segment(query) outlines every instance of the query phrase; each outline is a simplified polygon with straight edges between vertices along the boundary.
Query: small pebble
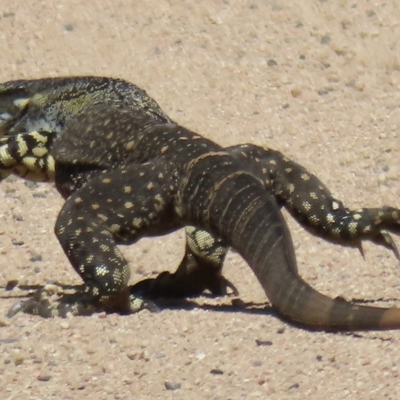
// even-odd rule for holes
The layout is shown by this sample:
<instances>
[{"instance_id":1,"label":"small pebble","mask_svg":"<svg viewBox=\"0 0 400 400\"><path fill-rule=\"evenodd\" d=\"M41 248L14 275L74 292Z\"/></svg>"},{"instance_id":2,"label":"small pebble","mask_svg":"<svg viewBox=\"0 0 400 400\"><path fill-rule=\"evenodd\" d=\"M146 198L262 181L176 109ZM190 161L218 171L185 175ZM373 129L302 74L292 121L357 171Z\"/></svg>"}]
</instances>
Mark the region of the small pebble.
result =
<instances>
[{"instance_id":1,"label":"small pebble","mask_svg":"<svg viewBox=\"0 0 400 400\"><path fill-rule=\"evenodd\" d=\"M3 181L11 183L13 182L16 182L19 178L17 176L13 175L10 175ZM15 189L12 190L15 191Z\"/></svg>"},{"instance_id":2,"label":"small pebble","mask_svg":"<svg viewBox=\"0 0 400 400\"><path fill-rule=\"evenodd\" d=\"M16 280L11 280L6 283L5 291L6 289L6 291L10 291L14 289L14 288L18 286L18 280L14 279Z\"/></svg>"},{"instance_id":3,"label":"small pebble","mask_svg":"<svg viewBox=\"0 0 400 400\"><path fill-rule=\"evenodd\" d=\"M263 362L260 360L255 360L254 362L253 360L251 364L255 367L257 367L262 366Z\"/></svg>"},{"instance_id":4,"label":"small pebble","mask_svg":"<svg viewBox=\"0 0 400 400\"><path fill-rule=\"evenodd\" d=\"M196 354L196 358L199 360L203 360L205 357L205 353L201 352L201 353Z\"/></svg>"},{"instance_id":5,"label":"small pebble","mask_svg":"<svg viewBox=\"0 0 400 400\"><path fill-rule=\"evenodd\" d=\"M300 385L299 383L294 383L293 385L289 386L288 390L289 388L289 390L292 389L297 389L301 386Z\"/></svg>"},{"instance_id":6,"label":"small pebble","mask_svg":"<svg viewBox=\"0 0 400 400\"><path fill-rule=\"evenodd\" d=\"M21 356L16 356L14 360L14 364L17 366L22 365L24 361L24 358Z\"/></svg>"},{"instance_id":7,"label":"small pebble","mask_svg":"<svg viewBox=\"0 0 400 400\"><path fill-rule=\"evenodd\" d=\"M291 89L291 93L292 97L296 98L299 97L302 93L301 89L298 87L294 87Z\"/></svg>"},{"instance_id":8,"label":"small pebble","mask_svg":"<svg viewBox=\"0 0 400 400\"><path fill-rule=\"evenodd\" d=\"M51 377L50 375L42 374L44 375L39 375L37 379L39 381L47 382L48 381L52 378Z\"/></svg>"},{"instance_id":9,"label":"small pebble","mask_svg":"<svg viewBox=\"0 0 400 400\"><path fill-rule=\"evenodd\" d=\"M13 343L18 342L18 339L12 338L3 338L5 339L0 339L0 343L6 344L10 344Z\"/></svg>"},{"instance_id":10,"label":"small pebble","mask_svg":"<svg viewBox=\"0 0 400 400\"><path fill-rule=\"evenodd\" d=\"M41 255L39 254L35 254L37 253L33 254L32 255L29 259L29 261L33 262L42 261L43 259Z\"/></svg>"},{"instance_id":11,"label":"small pebble","mask_svg":"<svg viewBox=\"0 0 400 400\"><path fill-rule=\"evenodd\" d=\"M19 214L13 214L12 217L14 220L19 221L24 221L24 219L23 215Z\"/></svg>"},{"instance_id":12,"label":"small pebble","mask_svg":"<svg viewBox=\"0 0 400 400\"><path fill-rule=\"evenodd\" d=\"M177 390L181 388L181 383L177 382L167 381L165 383L165 388L168 390Z\"/></svg>"},{"instance_id":13,"label":"small pebble","mask_svg":"<svg viewBox=\"0 0 400 400\"><path fill-rule=\"evenodd\" d=\"M262 340L256 339L255 341L257 346L272 346L273 342L268 340Z\"/></svg>"},{"instance_id":14,"label":"small pebble","mask_svg":"<svg viewBox=\"0 0 400 400\"><path fill-rule=\"evenodd\" d=\"M26 187L31 188L29 189L34 189L39 187L38 183L33 181L25 181L24 183Z\"/></svg>"},{"instance_id":15,"label":"small pebble","mask_svg":"<svg viewBox=\"0 0 400 400\"><path fill-rule=\"evenodd\" d=\"M224 374L223 370L222 370L218 368L214 368L216 369L212 369L210 372L211 374L216 375L220 375Z\"/></svg>"},{"instance_id":16,"label":"small pebble","mask_svg":"<svg viewBox=\"0 0 400 400\"><path fill-rule=\"evenodd\" d=\"M66 330L70 328L70 326L68 322L63 321L62 323L61 321L60 327L65 330Z\"/></svg>"},{"instance_id":17,"label":"small pebble","mask_svg":"<svg viewBox=\"0 0 400 400\"><path fill-rule=\"evenodd\" d=\"M31 195L35 198L45 198L47 197L47 193L43 192L36 192L38 193L34 193Z\"/></svg>"}]
</instances>

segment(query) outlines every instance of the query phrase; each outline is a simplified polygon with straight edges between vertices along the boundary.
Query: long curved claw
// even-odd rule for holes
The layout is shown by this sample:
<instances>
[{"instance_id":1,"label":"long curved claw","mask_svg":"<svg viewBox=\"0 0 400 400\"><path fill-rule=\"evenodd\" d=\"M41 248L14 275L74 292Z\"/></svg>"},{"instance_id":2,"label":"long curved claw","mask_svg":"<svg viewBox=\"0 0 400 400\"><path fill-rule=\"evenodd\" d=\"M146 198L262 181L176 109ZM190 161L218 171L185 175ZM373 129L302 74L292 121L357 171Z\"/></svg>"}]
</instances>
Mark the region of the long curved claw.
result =
<instances>
[{"instance_id":1,"label":"long curved claw","mask_svg":"<svg viewBox=\"0 0 400 400\"><path fill-rule=\"evenodd\" d=\"M356 246L358 250L359 250L361 255L364 260L365 260L365 254L364 250L362 246L362 241L358 241L360 242L356 243Z\"/></svg>"},{"instance_id":2,"label":"long curved claw","mask_svg":"<svg viewBox=\"0 0 400 400\"><path fill-rule=\"evenodd\" d=\"M18 313L24 310L26 305L26 301L20 301L16 303L12 305L12 306L9 310L6 315L8 318L12 318L13 317Z\"/></svg>"},{"instance_id":3,"label":"long curved claw","mask_svg":"<svg viewBox=\"0 0 400 400\"><path fill-rule=\"evenodd\" d=\"M372 241L376 244L381 245L392 251L397 259L400 260L400 254L399 250L390 233L386 230L380 230L380 232Z\"/></svg>"}]
</instances>

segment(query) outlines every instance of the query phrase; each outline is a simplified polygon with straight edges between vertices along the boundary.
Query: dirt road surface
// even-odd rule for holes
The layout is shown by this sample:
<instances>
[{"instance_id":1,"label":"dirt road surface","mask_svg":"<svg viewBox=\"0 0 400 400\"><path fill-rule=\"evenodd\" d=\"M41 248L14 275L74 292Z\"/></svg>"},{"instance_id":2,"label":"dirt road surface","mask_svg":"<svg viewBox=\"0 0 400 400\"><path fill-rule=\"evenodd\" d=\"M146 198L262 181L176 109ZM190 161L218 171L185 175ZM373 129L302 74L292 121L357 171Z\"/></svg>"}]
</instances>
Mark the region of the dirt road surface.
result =
<instances>
[{"instance_id":1,"label":"dirt road surface","mask_svg":"<svg viewBox=\"0 0 400 400\"><path fill-rule=\"evenodd\" d=\"M400 6L397 0L383 2L312 0L294 2L287 0L203 0L86 1L74 0L42 1L2 0L0 7L1 80L69 75L104 75L124 78L144 88L174 120L224 145L246 142L277 148L315 172L339 199L352 207L387 205L400 206ZM308 332L283 323L268 311L264 293L244 262L233 252L227 258L225 273L238 287L245 309L232 305L232 299L196 299L193 308L180 306L154 314L145 311L131 316L112 315L48 320L21 314L10 320L4 316L10 306L28 293L28 288L54 279L70 285L81 283L54 238L53 224L63 201L50 184L28 184L16 178L0 183L0 399L216 399L398 399L400 388L400 331L376 332L349 335ZM336 247L308 234L288 216L302 277L327 295L366 300L385 306L400 305L400 264L389 251L365 242L365 260L356 249ZM176 267L183 252L183 234L179 232L167 237L144 240L123 250L131 265L133 282ZM6 292L6 283L17 279L21 287Z\"/></svg>"}]
</instances>

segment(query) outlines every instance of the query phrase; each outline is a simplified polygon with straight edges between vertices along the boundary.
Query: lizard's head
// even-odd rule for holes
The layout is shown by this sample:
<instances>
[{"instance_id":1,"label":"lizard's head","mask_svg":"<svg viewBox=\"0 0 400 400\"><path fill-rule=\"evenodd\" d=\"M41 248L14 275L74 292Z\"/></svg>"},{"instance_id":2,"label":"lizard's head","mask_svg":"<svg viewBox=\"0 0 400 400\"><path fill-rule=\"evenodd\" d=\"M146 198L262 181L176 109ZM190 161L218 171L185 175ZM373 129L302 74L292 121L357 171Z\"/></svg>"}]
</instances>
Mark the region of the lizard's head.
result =
<instances>
[{"instance_id":1,"label":"lizard's head","mask_svg":"<svg viewBox=\"0 0 400 400\"><path fill-rule=\"evenodd\" d=\"M57 133L62 129L67 119L77 114L89 104L91 99L84 89L78 92L79 86L79 79L67 78L48 78L44 79L11 81L0 84L0 137L6 135L14 135L20 133L25 133L38 130L44 130L48 132Z\"/></svg>"},{"instance_id":2,"label":"lizard's head","mask_svg":"<svg viewBox=\"0 0 400 400\"><path fill-rule=\"evenodd\" d=\"M11 81L0 84L0 136L11 136L16 134L37 131L45 131L56 135L62 131L69 120L90 107L99 104L106 104L111 107L124 108L131 108L163 122L172 122L163 112L155 101L148 97L146 93L134 85L122 80L102 77L80 76L82 77L66 77Z\"/></svg>"},{"instance_id":3,"label":"lizard's head","mask_svg":"<svg viewBox=\"0 0 400 400\"><path fill-rule=\"evenodd\" d=\"M27 109L29 101L29 94L26 89L16 84L12 85L13 82L8 82L0 85L0 137L10 132L12 129L24 115Z\"/></svg>"}]
</instances>

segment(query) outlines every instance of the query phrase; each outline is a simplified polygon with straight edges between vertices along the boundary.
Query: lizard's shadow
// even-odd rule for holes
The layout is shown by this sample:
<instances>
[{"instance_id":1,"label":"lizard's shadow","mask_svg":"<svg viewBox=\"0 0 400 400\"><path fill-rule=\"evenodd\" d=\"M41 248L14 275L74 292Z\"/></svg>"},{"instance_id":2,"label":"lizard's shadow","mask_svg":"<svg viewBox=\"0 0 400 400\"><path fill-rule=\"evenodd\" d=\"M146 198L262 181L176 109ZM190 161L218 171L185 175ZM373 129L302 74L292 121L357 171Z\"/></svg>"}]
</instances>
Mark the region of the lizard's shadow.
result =
<instances>
[{"instance_id":1,"label":"lizard's shadow","mask_svg":"<svg viewBox=\"0 0 400 400\"><path fill-rule=\"evenodd\" d=\"M267 315L279 318L279 313L267 302L245 302L236 296L229 296L229 295L218 297L205 293L198 297L188 298L163 298L151 299L159 311L168 310L192 310L196 309L216 312L229 313L236 313L238 312L253 315ZM0 294L0 299L29 299L36 291L44 288L44 285L8 285L0 285L0 291L4 293ZM400 300L397 298L381 298L370 300L353 298L349 301L354 304L373 304L377 302L393 302ZM79 292L83 285L64 284L57 281L47 282L55 285L65 292ZM314 331L314 330L292 322L290 325L308 331ZM17 286L22 291L27 293L12 294L13 289ZM357 334L353 332L342 332L342 334L348 334L358 337L363 337ZM224 304L217 304L219 298ZM227 298L231 299L230 303L225 302ZM327 329L326 333L333 333Z\"/></svg>"},{"instance_id":2,"label":"lizard's shadow","mask_svg":"<svg viewBox=\"0 0 400 400\"><path fill-rule=\"evenodd\" d=\"M245 302L236 297L228 296L215 297L206 293L196 298L162 298L150 299L160 310L189 310L198 309L205 310L228 313L240 312L249 314L276 315L276 313L270 305L266 302L257 303L253 302ZM0 299L29 299L36 291L41 290L46 286L42 285L29 285L0 285ZM59 287L62 292L77 292L82 289L83 285L64 284L59 282L54 281L49 283ZM208 301L218 302L218 297L225 302L225 304L212 304ZM20 290L18 294L11 293L16 286ZM231 297L231 304L226 303L225 299Z\"/></svg>"}]
</instances>

